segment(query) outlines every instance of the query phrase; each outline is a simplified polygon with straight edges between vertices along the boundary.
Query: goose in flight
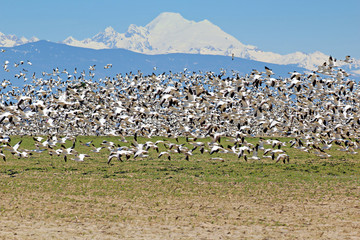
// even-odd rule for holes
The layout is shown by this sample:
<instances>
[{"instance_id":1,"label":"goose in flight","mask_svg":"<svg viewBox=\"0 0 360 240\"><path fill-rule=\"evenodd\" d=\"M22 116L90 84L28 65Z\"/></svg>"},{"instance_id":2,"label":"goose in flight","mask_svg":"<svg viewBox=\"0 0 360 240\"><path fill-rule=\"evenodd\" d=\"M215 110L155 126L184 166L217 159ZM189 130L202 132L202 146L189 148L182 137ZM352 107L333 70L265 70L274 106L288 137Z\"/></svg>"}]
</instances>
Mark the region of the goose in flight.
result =
<instances>
[{"instance_id":1,"label":"goose in flight","mask_svg":"<svg viewBox=\"0 0 360 240\"><path fill-rule=\"evenodd\" d=\"M167 159L170 160L171 160L171 156L169 152L163 151L164 152L160 152L160 155L159 153L158 158L160 158L162 156L167 156Z\"/></svg>"},{"instance_id":2,"label":"goose in flight","mask_svg":"<svg viewBox=\"0 0 360 240\"><path fill-rule=\"evenodd\" d=\"M280 153L276 159L276 163L280 162L278 161L283 161L283 163L287 163L285 162L289 163L289 156L287 154L283 153L281 155Z\"/></svg>"},{"instance_id":3,"label":"goose in flight","mask_svg":"<svg viewBox=\"0 0 360 240\"><path fill-rule=\"evenodd\" d=\"M224 148L218 145L214 145L211 149L210 151L210 155L214 154L212 153L217 153L222 150L224 150Z\"/></svg>"},{"instance_id":4,"label":"goose in flight","mask_svg":"<svg viewBox=\"0 0 360 240\"><path fill-rule=\"evenodd\" d=\"M349 56L351 55L347 55L344 61L344 62L349 63L353 63L353 59Z\"/></svg>"},{"instance_id":5,"label":"goose in flight","mask_svg":"<svg viewBox=\"0 0 360 240\"><path fill-rule=\"evenodd\" d=\"M80 155L75 155L75 157L70 159L72 159L72 160L80 162L85 161L83 160L87 157L90 157L90 155L86 154L78 154Z\"/></svg>"},{"instance_id":6,"label":"goose in flight","mask_svg":"<svg viewBox=\"0 0 360 240\"><path fill-rule=\"evenodd\" d=\"M79 141L80 144L88 147L93 146L95 146L91 143L93 143L93 140L90 141L85 143L84 143L81 141Z\"/></svg>"},{"instance_id":7,"label":"goose in flight","mask_svg":"<svg viewBox=\"0 0 360 240\"><path fill-rule=\"evenodd\" d=\"M111 152L108 158L107 164L110 164L113 158L117 158L118 160L122 162L123 161L121 157L124 156L126 156L126 160L127 158L128 160L133 153L132 151L126 150L119 150L117 151Z\"/></svg>"},{"instance_id":8,"label":"goose in flight","mask_svg":"<svg viewBox=\"0 0 360 240\"><path fill-rule=\"evenodd\" d=\"M269 77L272 75L274 75L274 72L272 71L273 70L265 66L265 74Z\"/></svg>"},{"instance_id":9,"label":"goose in flight","mask_svg":"<svg viewBox=\"0 0 360 240\"><path fill-rule=\"evenodd\" d=\"M112 67L112 64L106 64L108 65L104 66L104 69L108 69Z\"/></svg>"},{"instance_id":10,"label":"goose in flight","mask_svg":"<svg viewBox=\"0 0 360 240\"><path fill-rule=\"evenodd\" d=\"M4 162L6 162L6 156L3 152L1 148L0 153L0 157L2 157Z\"/></svg>"},{"instance_id":11,"label":"goose in flight","mask_svg":"<svg viewBox=\"0 0 360 240\"><path fill-rule=\"evenodd\" d=\"M30 150L26 150L24 151L20 151L22 152L18 151L14 152L13 154L19 158L27 158L32 155L34 154L28 151Z\"/></svg>"},{"instance_id":12,"label":"goose in flight","mask_svg":"<svg viewBox=\"0 0 360 240\"><path fill-rule=\"evenodd\" d=\"M91 65L89 68L90 71L95 71L95 66L97 65Z\"/></svg>"},{"instance_id":13,"label":"goose in flight","mask_svg":"<svg viewBox=\"0 0 360 240\"><path fill-rule=\"evenodd\" d=\"M359 82L349 78L349 73L337 66L335 59L329 58L318 70L309 75L299 72L290 72L288 77L273 78L274 72L266 66L264 73L254 69L249 75L241 76L233 71L228 77L225 69L220 69L220 73L210 72L191 72L186 69L178 73L173 72L147 75L138 71L95 79L95 65L89 68L89 75L83 69L70 74L67 70L61 71L56 67L49 73L32 74L31 82L22 87L14 86L10 80L3 80L0 87L4 89L0 103L0 129L3 134L10 135L14 133L33 136L37 148L34 152L40 154L44 152L54 155L79 158L75 148L65 148L65 144L76 138L62 138L58 136L115 136L113 143L107 138L97 149L92 142L83 143L94 155L106 148L110 151L108 161L114 158L124 157L145 158L155 154L160 157L173 155L184 156L186 160L193 154L231 154L246 159L259 159L258 153L263 151L262 157L286 154L282 148L286 143L278 140L264 140L279 137L292 137L291 147L314 154L318 151L326 151L328 145L341 145L345 154L355 154L360 145L355 145L354 141L360 133L360 118L358 112L360 105ZM162 146L153 141L153 136L162 138L171 137L177 140L177 145L167 140L162 142L167 150L162 150ZM28 152L17 147L16 151L11 148L12 143L2 138L3 150L7 149L15 153ZM133 135L135 142L129 148L121 147L117 141L129 139ZM27 71L14 69L17 81L25 81ZM256 146L247 142L245 137L263 136ZM9 61L5 61L6 69L11 68ZM272 145L272 150L266 150L265 145ZM226 148L219 143L230 143ZM179 144L183 139L187 139L184 144ZM331 147L332 152L340 147ZM350 62L350 57L343 60ZM194 152L198 148L200 153ZM209 135L211 139L206 142Z\"/></svg>"},{"instance_id":14,"label":"goose in flight","mask_svg":"<svg viewBox=\"0 0 360 240\"><path fill-rule=\"evenodd\" d=\"M67 155L75 155L79 153L74 149L75 147L75 141L73 141L73 145L72 146L67 148L63 145L61 145L62 149L61 154L64 155L64 161L67 162Z\"/></svg>"},{"instance_id":15,"label":"goose in flight","mask_svg":"<svg viewBox=\"0 0 360 240\"><path fill-rule=\"evenodd\" d=\"M5 149L6 150L7 150L14 154L14 153L18 152L18 150L20 146L20 145L22 142L22 140L21 140L14 145L15 146L10 146L10 145L8 142L7 145L3 145Z\"/></svg>"},{"instance_id":16,"label":"goose in flight","mask_svg":"<svg viewBox=\"0 0 360 240\"><path fill-rule=\"evenodd\" d=\"M260 156L259 158L258 155L258 151L256 146L253 150L253 155L248 159L257 160L261 160Z\"/></svg>"},{"instance_id":17,"label":"goose in flight","mask_svg":"<svg viewBox=\"0 0 360 240\"><path fill-rule=\"evenodd\" d=\"M145 150L138 150L134 155L134 159L138 158L137 157L142 158L146 158L150 155L145 155L149 152Z\"/></svg>"},{"instance_id":18,"label":"goose in flight","mask_svg":"<svg viewBox=\"0 0 360 240\"><path fill-rule=\"evenodd\" d=\"M103 147L99 147L97 148L93 145L92 144L93 148L93 149L89 151L96 153L98 153L104 148L106 147L101 146Z\"/></svg>"}]
</instances>

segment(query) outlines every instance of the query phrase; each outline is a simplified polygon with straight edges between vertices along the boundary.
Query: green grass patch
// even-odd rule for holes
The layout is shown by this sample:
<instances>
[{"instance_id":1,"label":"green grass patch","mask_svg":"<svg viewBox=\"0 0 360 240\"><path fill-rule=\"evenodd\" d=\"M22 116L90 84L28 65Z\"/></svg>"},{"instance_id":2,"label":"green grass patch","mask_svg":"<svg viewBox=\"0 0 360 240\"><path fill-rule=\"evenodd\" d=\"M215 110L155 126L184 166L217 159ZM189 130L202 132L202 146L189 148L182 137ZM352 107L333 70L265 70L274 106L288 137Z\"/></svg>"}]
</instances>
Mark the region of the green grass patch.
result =
<instances>
[{"instance_id":1,"label":"green grass patch","mask_svg":"<svg viewBox=\"0 0 360 240\"><path fill-rule=\"evenodd\" d=\"M91 153L90 148L77 143L80 141L85 142L92 140L95 146L99 146L103 140L112 141L123 146L130 146L132 138L127 138L127 143L121 142L115 137L88 137L78 136L75 149L80 153L88 153L91 157L82 162L69 161L65 162L62 157L36 153L27 159L18 158L5 151L8 161L0 163L0 195L4 200L0 207L0 215L23 214L37 218L71 219L76 216L84 219L92 217L99 220L120 221L130 221L138 217L131 215L123 215L122 211L128 211L132 209L129 203L135 203L143 207L136 209L145 215L144 219L148 221L159 221L158 217L146 208L161 212L164 206L178 202L184 202L199 198L203 201L214 202L246 198L254 201L263 202L285 203L289 201L302 202L305 198L319 203L326 197L349 197L360 198L360 161L353 155L344 159L343 153L336 157L335 151L330 153L335 157L331 159L319 159L311 154L284 147L290 156L290 164L275 163L269 159L258 161L245 161L229 154L199 154L197 149L187 162L181 154L170 161L165 158L158 159L156 150L149 150L149 159L130 159L123 162L115 160L108 166L107 161L109 149L104 149L99 153ZM31 137L23 137L22 148L34 149L34 143ZM210 157L222 157L225 161L213 161ZM41 204L49 203L52 207L43 209ZM21 137L12 137L12 144L16 143ZM203 217L198 213L194 213L194 220ZM283 226L283 222L273 222L274 226ZM191 147L180 137L179 142ZM150 139L139 138L141 144ZM159 144L160 151L165 150L164 145ZM164 140L176 143L175 139ZM112 214L107 215L102 211L108 211ZM219 217L210 218L216 222ZM255 143L258 139L248 139ZM162 138L153 138L153 142ZM71 141L65 146L71 146ZM19 209L13 208L15 204ZM189 206L185 203L182 207ZM228 143L224 139L223 144Z\"/></svg>"}]
</instances>

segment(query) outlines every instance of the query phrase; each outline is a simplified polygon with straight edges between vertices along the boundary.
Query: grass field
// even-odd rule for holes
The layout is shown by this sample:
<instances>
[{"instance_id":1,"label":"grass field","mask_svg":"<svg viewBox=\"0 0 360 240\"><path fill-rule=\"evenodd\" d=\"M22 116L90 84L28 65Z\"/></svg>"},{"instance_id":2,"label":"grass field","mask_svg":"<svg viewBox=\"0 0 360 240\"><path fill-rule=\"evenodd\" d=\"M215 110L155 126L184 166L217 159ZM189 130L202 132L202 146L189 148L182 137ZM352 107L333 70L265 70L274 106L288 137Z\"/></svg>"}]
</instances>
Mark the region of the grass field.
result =
<instances>
[{"instance_id":1,"label":"grass field","mask_svg":"<svg viewBox=\"0 0 360 240\"><path fill-rule=\"evenodd\" d=\"M90 153L88 147L77 144L76 149L81 153L87 153L92 156L83 162L65 161L60 157L36 153L28 159L19 159L4 151L7 156L7 162L0 162L0 238L7 239L183 239L360 239L360 154L352 155L337 151L331 151L332 159L320 159L314 155L285 147L290 157L290 164L275 163L270 159L245 162L237 159L235 155L223 154L203 155L196 150L187 162L182 155L175 155L170 161L165 158L158 159L155 151L151 150L149 158L143 159L129 160L122 162L114 160L109 166L106 161L110 151L104 148L101 153ZM115 137L78 137L77 141L86 142L93 138L95 146L99 146L104 139L120 143ZM34 149L34 141L29 137L24 137L20 148ZM222 157L224 161L211 160L211 157ZM20 138L13 136L12 143L16 143ZM152 138L153 142L163 138ZM142 138L139 142L149 141ZM247 139L254 142L258 139ZM180 139L181 144L186 139ZM176 142L173 138L168 141Z\"/></svg>"}]
</instances>

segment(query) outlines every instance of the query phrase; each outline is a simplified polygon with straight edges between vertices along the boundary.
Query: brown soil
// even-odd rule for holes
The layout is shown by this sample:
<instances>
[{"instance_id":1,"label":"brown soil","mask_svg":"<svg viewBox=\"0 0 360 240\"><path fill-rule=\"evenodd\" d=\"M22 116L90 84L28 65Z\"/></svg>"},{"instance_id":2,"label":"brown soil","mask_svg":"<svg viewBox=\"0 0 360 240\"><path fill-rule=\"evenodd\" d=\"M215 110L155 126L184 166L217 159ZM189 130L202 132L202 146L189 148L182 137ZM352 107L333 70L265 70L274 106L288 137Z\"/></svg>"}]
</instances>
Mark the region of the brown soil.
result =
<instances>
[{"instance_id":1,"label":"brown soil","mask_svg":"<svg viewBox=\"0 0 360 240\"><path fill-rule=\"evenodd\" d=\"M152 202L143 202L137 200L112 199L105 197L98 197L96 203L74 197L65 203L55 201L57 196L45 196L34 201L34 196L13 197L9 198L9 194L1 194L1 202L2 212L0 216L0 239L360 239L360 200L352 197L325 197L321 200L316 199L304 199L301 203L297 200L276 202L272 199L257 200L256 196L216 196L161 200L157 199Z\"/></svg>"}]
</instances>

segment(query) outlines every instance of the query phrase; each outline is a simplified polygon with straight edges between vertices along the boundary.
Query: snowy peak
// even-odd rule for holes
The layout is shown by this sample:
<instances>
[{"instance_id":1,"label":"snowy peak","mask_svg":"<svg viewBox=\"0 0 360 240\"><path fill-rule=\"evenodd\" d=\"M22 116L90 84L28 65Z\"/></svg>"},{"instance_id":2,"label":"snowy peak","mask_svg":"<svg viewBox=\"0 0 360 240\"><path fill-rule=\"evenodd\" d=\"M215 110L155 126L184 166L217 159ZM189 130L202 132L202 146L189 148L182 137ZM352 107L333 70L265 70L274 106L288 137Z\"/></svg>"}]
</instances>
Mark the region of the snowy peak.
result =
<instances>
[{"instance_id":1,"label":"snowy peak","mask_svg":"<svg viewBox=\"0 0 360 240\"><path fill-rule=\"evenodd\" d=\"M70 36L64 40L63 43L70 45L74 42L77 41L76 39L71 36Z\"/></svg>"},{"instance_id":2,"label":"snowy peak","mask_svg":"<svg viewBox=\"0 0 360 240\"><path fill-rule=\"evenodd\" d=\"M13 35L6 35L0 32L0 47L11 47L21 45L26 43L39 41L39 39L35 37L33 37L30 39L29 40L24 37L18 38L17 36Z\"/></svg>"},{"instance_id":3,"label":"snowy peak","mask_svg":"<svg viewBox=\"0 0 360 240\"><path fill-rule=\"evenodd\" d=\"M95 41L107 43L106 42L113 44L115 43L113 42L116 41L118 36L119 36L119 33L114 30L110 25L109 27L105 28L104 32L101 32L94 36L93 39ZM108 47L113 48L116 46L114 45Z\"/></svg>"},{"instance_id":4,"label":"snowy peak","mask_svg":"<svg viewBox=\"0 0 360 240\"><path fill-rule=\"evenodd\" d=\"M229 46L235 46L239 51L239 55L246 51L246 48L251 48L250 46L246 46L233 37L223 31L217 26L206 20L198 22L190 21L183 18L180 14L174 13L162 13L145 27L149 33L148 38L153 50L153 54L166 53L177 53L175 52L190 53L208 54L217 55L226 55Z\"/></svg>"},{"instance_id":5,"label":"snowy peak","mask_svg":"<svg viewBox=\"0 0 360 240\"><path fill-rule=\"evenodd\" d=\"M87 43L88 41L89 43L93 41L93 42L104 43L107 47L108 48L116 48L117 40L118 42L119 33L118 33L111 27L107 27L104 32L99 33L92 38L93 39L87 39Z\"/></svg>"},{"instance_id":6,"label":"snowy peak","mask_svg":"<svg viewBox=\"0 0 360 240\"><path fill-rule=\"evenodd\" d=\"M126 33L118 33L111 27L107 27L104 32L98 34L91 38L80 41L75 40L69 41L67 38L63 43L75 46L84 47L97 46L94 48L98 49L105 45L105 48L123 48L137 52L149 54L184 53L211 54L212 55L231 55L235 52L238 57L248 57L248 50L255 48L252 46L246 46L230 35L221 30L219 27L206 20L198 22L188 20L184 18L178 13L165 12L161 14L144 27L131 24Z\"/></svg>"},{"instance_id":7,"label":"snowy peak","mask_svg":"<svg viewBox=\"0 0 360 240\"><path fill-rule=\"evenodd\" d=\"M125 38L129 38L133 37L137 35L140 37L145 37L149 34L147 29L143 27L139 27L134 24L131 24L128 28L127 32L124 35Z\"/></svg>"},{"instance_id":8,"label":"snowy peak","mask_svg":"<svg viewBox=\"0 0 360 240\"><path fill-rule=\"evenodd\" d=\"M186 20L186 19L182 17L179 13L165 12L163 13L162 13L148 24L145 27L150 31L154 30L157 31L164 30L168 31L171 29L180 29L188 25L189 24L193 23L193 21Z\"/></svg>"},{"instance_id":9,"label":"snowy peak","mask_svg":"<svg viewBox=\"0 0 360 240\"><path fill-rule=\"evenodd\" d=\"M106 28L105 29L104 33L107 35L112 35L116 34L116 31L110 26Z\"/></svg>"},{"instance_id":10,"label":"snowy peak","mask_svg":"<svg viewBox=\"0 0 360 240\"><path fill-rule=\"evenodd\" d=\"M280 64L294 64L308 69L313 70L327 60L330 57L320 52L316 52L309 54L299 52L283 55L271 52L264 52L254 46L244 44L215 25L206 19L198 22L188 20L178 13L164 12L159 15L145 26L138 26L131 24L125 33L118 33L111 27L107 27L104 32L99 33L93 37L81 41L71 38L66 39L63 43L74 46L99 49L106 48L122 48L136 52L150 54L185 53L232 56L264 62Z\"/></svg>"}]
</instances>

